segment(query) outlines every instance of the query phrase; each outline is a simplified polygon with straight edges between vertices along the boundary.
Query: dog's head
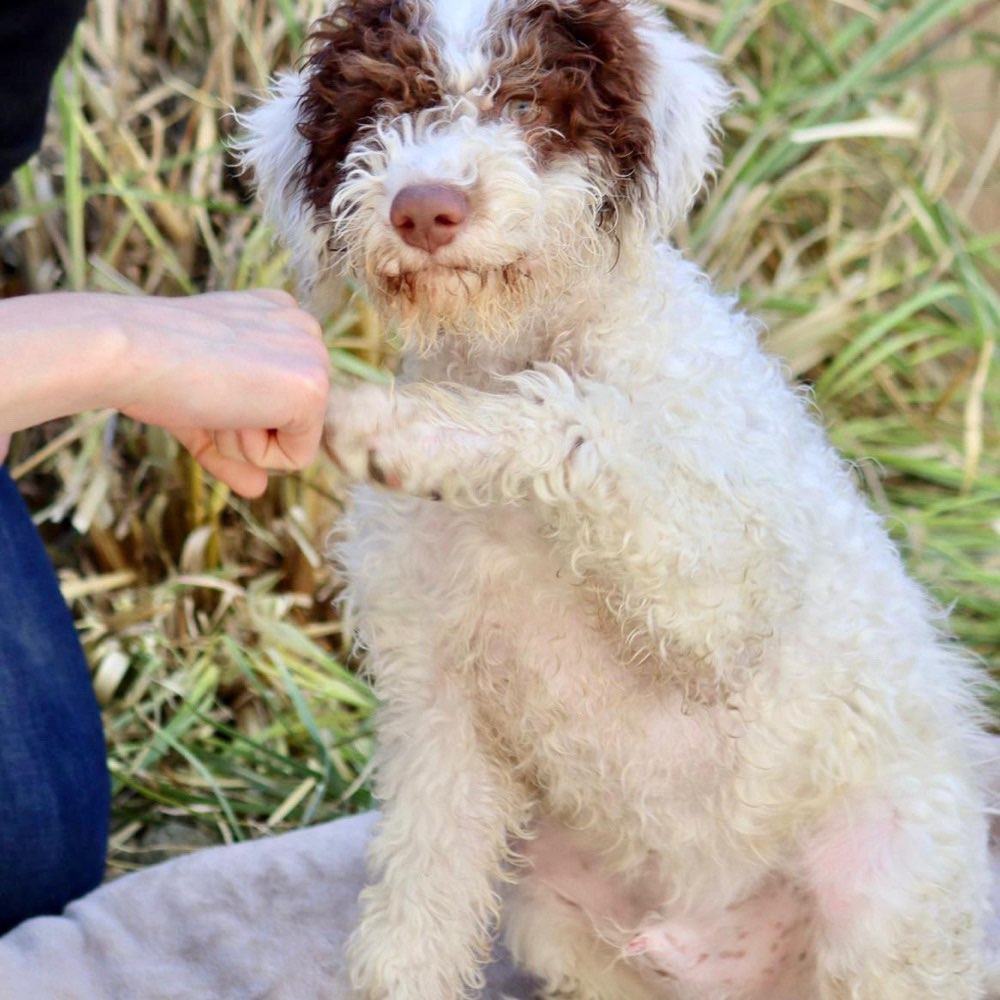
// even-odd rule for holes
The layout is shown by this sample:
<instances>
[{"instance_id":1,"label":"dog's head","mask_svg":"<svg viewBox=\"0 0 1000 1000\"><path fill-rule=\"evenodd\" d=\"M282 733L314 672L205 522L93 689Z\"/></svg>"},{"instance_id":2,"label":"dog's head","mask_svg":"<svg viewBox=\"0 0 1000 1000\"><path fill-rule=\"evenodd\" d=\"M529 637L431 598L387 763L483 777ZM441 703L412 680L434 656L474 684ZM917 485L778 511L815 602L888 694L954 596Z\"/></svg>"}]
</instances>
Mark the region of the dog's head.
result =
<instances>
[{"instance_id":1,"label":"dog's head","mask_svg":"<svg viewBox=\"0 0 1000 1000\"><path fill-rule=\"evenodd\" d=\"M245 161L254 168L267 214L291 249L306 287L321 290L326 277L342 272L361 280L376 303L399 321L404 331L469 330L497 333L620 262L626 247L644 250L686 212L714 163L713 133L729 92L703 52L670 29L659 14L626 0L342 0L316 25L302 72L279 79L271 100L246 116Z\"/></svg>"}]
</instances>

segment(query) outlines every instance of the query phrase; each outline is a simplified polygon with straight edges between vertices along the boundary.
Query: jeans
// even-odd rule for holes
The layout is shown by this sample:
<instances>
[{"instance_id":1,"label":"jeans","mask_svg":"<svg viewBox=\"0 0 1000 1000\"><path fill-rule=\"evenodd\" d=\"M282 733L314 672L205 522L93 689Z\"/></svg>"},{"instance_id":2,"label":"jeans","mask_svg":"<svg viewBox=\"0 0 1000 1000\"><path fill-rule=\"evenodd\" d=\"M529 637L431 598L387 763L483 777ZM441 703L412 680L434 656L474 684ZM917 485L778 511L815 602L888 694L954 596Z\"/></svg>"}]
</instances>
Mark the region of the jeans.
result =
<instances>
[{"instance_id":1,"label":"jeans","mask_svg":"<svg viewBox=\"0 0 1000 1000\"><path fill-rule=\"evenodd\" d=\"M60 912L66 904L97 886L103 876L109 823L110 791L100 716L83 653L51 565L25 507L7 471L0 466L0 934L29 917Z\"/></svg>"}]
</instances>

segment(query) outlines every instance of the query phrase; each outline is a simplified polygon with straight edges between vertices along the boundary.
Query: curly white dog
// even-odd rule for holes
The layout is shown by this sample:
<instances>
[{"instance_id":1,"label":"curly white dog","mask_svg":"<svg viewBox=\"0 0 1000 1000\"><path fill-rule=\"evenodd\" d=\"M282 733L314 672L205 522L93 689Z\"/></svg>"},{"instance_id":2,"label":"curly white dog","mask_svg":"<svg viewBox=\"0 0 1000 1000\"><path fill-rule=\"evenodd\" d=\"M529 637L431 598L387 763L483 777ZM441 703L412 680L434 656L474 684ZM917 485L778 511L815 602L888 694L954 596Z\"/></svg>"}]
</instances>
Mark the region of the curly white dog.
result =
<instances>
[{"instance_id":1,"label":"curly white dog","mask_svg":"<svg viewBox=\"0 0 1000 1000\"><path fill-rule=\"evenodd\" d=\"M937 616L811 415L808 402L758 346L757 329L666 241L714 166L713 133L729 94L707 55L631 0L347 0L319 22L303 72L282 79L272 100L249 115L246 160L255 168L267 209L319 304L343 274L356 279L400 332L406 361L397 387L342 390L331 407L330 454L358 483L343 551L352 608L382 702L377 788L385 807L350 958L357 995L365 1000L451 1000L476 993L489 938L498 920L518 961L540 979L544 996L591 1000L970 1000L984 996L983 939L989 884L974 670L938 631Z\"/></svg>"}]
</instances>

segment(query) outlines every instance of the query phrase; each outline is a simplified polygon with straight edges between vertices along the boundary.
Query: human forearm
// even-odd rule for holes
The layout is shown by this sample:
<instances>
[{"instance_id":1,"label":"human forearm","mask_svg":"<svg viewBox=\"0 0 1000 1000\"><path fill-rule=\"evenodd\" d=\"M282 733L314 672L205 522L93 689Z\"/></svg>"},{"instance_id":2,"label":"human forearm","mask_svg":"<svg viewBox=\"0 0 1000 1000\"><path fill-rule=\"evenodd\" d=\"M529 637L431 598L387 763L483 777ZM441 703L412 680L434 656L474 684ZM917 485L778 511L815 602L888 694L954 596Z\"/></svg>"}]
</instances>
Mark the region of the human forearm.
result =
<instances>
[{"instance_id":1,"label":"human forearm","mask_svg":"<svg viewBox=\"0 0 1000 1000\"><path fill-rule=\"evenodd\" d=\"M94 293L55 293L0 300L0 436L58 417L97 407L114 406L112 384L124 356L124 338L114 317L116 297Z\"/></svg>"}]
</instances>

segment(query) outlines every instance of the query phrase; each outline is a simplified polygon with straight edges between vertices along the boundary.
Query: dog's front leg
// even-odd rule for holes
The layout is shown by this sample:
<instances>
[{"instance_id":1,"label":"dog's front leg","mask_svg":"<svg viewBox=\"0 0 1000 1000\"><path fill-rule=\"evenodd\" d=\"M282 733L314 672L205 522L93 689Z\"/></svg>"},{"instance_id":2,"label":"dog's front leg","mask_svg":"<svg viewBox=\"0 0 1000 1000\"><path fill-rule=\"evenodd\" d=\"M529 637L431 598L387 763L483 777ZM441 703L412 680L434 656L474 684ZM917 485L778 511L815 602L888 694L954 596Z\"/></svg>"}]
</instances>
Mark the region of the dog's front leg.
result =
<instances>
[{"instance_id":1,"label":"dog's front leg","mask_svg":"<svg viewBox=\"0 0 1000 1000\"><path fill-rule=\"evenodd\" d=\"M738 668L773 631L773 625L797 599L797 588L808 570L800 551L784 543L797 508L774 502L773 492L761 488L763 461L742 441L717 435L713 424L678 407L676 414L654 381L629 394L621 387L572 375L553 364L501 379L494 393L462 386L417 383L390 390L372 386L334 393L326 442L328 450L352 478L464 508L525 502L536 507L556 550L570 566L599 586L606 605L620 617L623 630L637 647L669 661L678 649L700 662Z\"/></svg>"},{"instance_id":2,"label":"dog's front leg","mask_svg":"<svg viewBox=\"0 0 1000 1000\"><path fill-rule=\"evenodd\" d=\"M481 965L487 957L499 907L497 892L505 857L508 829L516 823L514 794L480 747L471 713L458 687L446 678L431 680L423 673L424 684L386 691L379 727L380 745L377 760L377 790L385 811L369 854L370 885L362 893L360 922L348 946L348 965L357 1000L451 1000L474 995L481 986Z\"/></svg>"},{"instance_id":3,"label":"dog's front leg","mask_svg":"<svg viewBox=\"0 0 1000 1000\"><path fill-rule=\"evenodd\" d=\"M512 502L539 496L552 499L580 491L581 482L569 483L567 476L576 475L573 459L591 435L600 432L601 420L615 420L591 399L584 405L568 375L551 365L548 375L532 372L500 381L500 392L486 392L461 386L420 383L386 389L372 384L332 391L324 444L335 463L356 482L371 481L401 492L466 507Z\"/></svg>"},{"instance_id":4,"label":"dog's front leg","mask_svg":"<svg viewBox=\"0 0 1000 1000\"><path fill-rule=\"evenodd\" d=\"M638 647L667 657L673 644L700 657L709 633L723 660L729 644L741 656L749 638L770 628L768 594L758 590L754 577L783 556L784 549L768 537L769 525L762 514L760 532L751 536L744 527L755 512L721 480L753 461L750 455L712 447L713 466L705 476L683 450L692 451L691 430L666 412L654 385L646 387L647 398L636 399L617 386L573 376L550 363L497 381L497 391L489 392L462 386L418 383L389 390L371 385L333 393L326 443L335 461L356 481L374 481L392 489L445 502L458 508L522 503L534 506L556 550L570 567L599 586L608 607L620 614L622 629ZM765 516L772 521L785 515L779 510ZM719 542L705 547L704 536Z\"/></svg>"}]
</instances>

